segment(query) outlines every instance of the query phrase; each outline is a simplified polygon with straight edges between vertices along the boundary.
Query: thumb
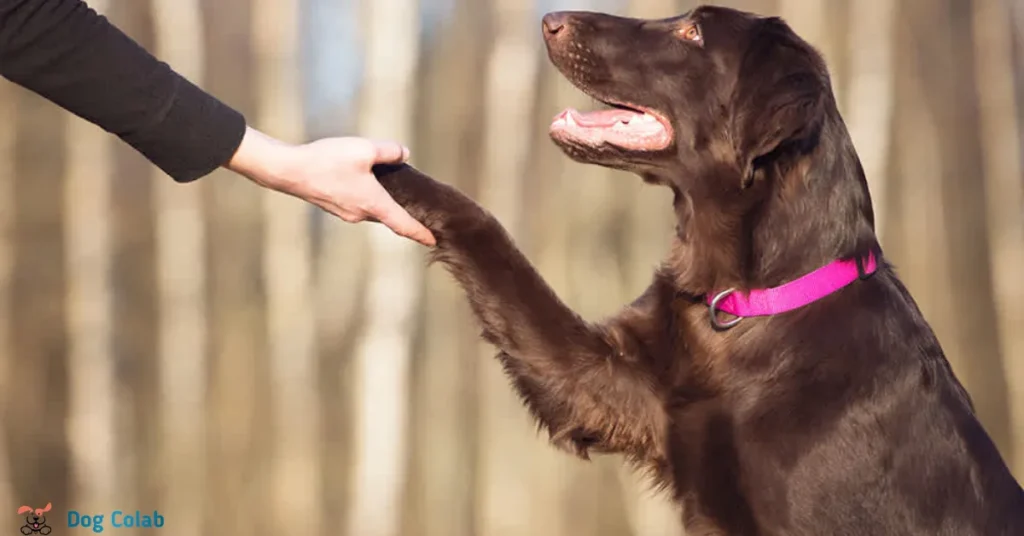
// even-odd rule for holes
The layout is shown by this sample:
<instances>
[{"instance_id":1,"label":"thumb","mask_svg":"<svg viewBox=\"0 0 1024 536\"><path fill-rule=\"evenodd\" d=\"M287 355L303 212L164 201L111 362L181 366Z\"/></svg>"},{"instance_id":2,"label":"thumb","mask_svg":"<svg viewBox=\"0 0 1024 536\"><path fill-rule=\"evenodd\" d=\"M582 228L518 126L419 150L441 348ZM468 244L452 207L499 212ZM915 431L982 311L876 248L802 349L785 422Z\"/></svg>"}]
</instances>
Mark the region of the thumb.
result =
<instances>
[{"instance_id":1,"label":"thumb","mask_svg":"<svg viewBox=\"0 0 1024 536\"><path fill-rule=\"evenodd\" d=\"M436 241L431 231L415 219L406 211L398 205L394 204L387 209L374 215L377 220L399 235L414 240L426 246L431 247L436 245Z\"/></svg>"},{"instance_id":2,"label":"thumb","mask_svg":"<svg viewBox=\"0 0 1024 536\"><path fill-rule=\"evenodd\" d=\"M396 164L405 162L408 158L409 154L409 149L397 142L393 141L374 141L375 151L375 164Z\"/></svg>"}]
</instances>

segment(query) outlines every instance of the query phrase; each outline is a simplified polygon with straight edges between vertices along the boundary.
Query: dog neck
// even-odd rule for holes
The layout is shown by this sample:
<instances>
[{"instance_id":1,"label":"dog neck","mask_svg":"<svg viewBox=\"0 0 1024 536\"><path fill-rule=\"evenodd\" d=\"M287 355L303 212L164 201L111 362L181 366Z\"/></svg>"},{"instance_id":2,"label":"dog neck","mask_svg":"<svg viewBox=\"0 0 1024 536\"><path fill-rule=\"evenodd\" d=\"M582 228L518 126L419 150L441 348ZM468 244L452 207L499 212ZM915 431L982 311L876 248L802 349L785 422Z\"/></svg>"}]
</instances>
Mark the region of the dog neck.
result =
<instances>
[{"instance_id":1,"label":"dog neck","mask_svg":"<svg viewBox=\"0 0 1024 536\"><path fill-rule=\"evenodd\" d=\"M862 255L877 246L870 198L862 168L847 131L837 110L823 124L822 133L800 148L790 148L758 169L753 191L741 192L731 200L712 202L694 199L692 195L677 194L678 232L670 256L662 269L671 273L681 291L697 296L728 288L744 291L778 286L797 279L837 259Z\"/></svg>"}]
</instances>

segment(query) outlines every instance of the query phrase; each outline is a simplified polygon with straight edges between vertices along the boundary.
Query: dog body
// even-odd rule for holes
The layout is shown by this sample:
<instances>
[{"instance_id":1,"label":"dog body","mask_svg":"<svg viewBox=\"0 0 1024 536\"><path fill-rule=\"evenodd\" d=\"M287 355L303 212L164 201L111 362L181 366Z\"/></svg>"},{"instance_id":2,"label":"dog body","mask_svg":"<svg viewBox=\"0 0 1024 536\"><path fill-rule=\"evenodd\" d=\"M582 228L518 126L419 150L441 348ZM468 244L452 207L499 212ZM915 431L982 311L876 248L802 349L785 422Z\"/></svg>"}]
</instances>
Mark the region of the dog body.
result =
<instances>
[{"instance_id":1,"label":"dog body","mask_svg":"<svg viewBox=\"0 0 1024 536\"><path fill-rule=\"evenodd\" d=\"M561 302L490 214L459 192L406 166L374 168L386 190L439 239L433 258L445 265L464 288L473 310L517 391L556 445L585 458L590 451L620 453L677 499L688 535L1024 535L1024 494L974 414L969 396L955 378L930 327L890 265L880 257L875 271L820 299L781 314L743 318L728 330L716 329L709 316L708 298L731 288L737 292L778 287L839 259L859 259L879 251L867 186L856 152L836 107L823 59L781 21L717 7L701 7L678 18L650 21L583 12L549 13L542 26L552 63L579 88L612 108L588 113L566 110L552 122L551 136L570 158L629 171L670 190L679 226L669 254L645 292L615 316L599 323L585 321Z\"/></svg>"}]
</instances>

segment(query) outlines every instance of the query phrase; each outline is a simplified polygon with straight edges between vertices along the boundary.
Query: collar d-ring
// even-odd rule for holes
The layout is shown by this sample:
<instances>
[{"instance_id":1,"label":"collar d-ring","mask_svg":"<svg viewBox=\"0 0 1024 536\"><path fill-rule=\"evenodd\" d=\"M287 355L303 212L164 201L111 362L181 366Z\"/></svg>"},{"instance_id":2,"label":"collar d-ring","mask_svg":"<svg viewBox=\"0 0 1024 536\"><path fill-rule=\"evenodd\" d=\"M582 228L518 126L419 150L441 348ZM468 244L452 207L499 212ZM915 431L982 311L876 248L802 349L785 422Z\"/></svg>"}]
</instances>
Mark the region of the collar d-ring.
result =
<instances>
[{"instance_id":1,"label":"collar d-ring","mask_svg":"<svg viewBox=\"0 0 1024 536\"><path fill-rule=\"evenodd\" d=\"M711 325L718 331L723 331L733 327L739 323L744 318L739 316L732 320L725 322L720 321L718 317L718 305L720 301L735 292L735 288L729 288L717 294L711 301L709 305L709 316Z\"/></svg>"}]
</instances>

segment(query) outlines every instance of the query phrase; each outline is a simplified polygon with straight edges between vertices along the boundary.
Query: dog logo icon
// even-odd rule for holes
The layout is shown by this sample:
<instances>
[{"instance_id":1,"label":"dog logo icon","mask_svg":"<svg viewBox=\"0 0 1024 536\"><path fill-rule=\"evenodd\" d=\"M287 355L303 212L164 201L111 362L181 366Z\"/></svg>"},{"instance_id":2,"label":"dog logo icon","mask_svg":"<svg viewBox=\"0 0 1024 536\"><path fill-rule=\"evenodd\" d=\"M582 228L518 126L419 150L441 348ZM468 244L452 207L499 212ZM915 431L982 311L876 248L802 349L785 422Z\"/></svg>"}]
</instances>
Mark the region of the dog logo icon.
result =
<instances>
[{"instance_id":1,"label":"dog logo icon","mask_svg":"<svg viewBox=\"0 0 1024 536\"><path fill-rule=\"evenodd\" d=\"M53 530L46 523L45 513L51 510L52 506L50 502L43 508L33 508L29 506L22 506L17 511L19 515L28 513L25 519L26 523L21 527L20 532L24 535L28 536L33 534L48 535Z\"/></svg>"}]
</instances>

